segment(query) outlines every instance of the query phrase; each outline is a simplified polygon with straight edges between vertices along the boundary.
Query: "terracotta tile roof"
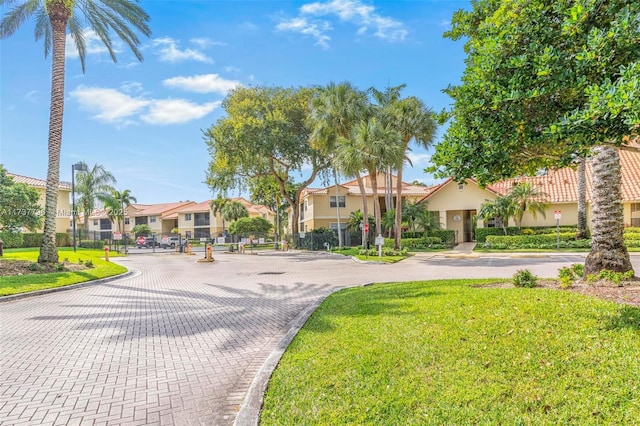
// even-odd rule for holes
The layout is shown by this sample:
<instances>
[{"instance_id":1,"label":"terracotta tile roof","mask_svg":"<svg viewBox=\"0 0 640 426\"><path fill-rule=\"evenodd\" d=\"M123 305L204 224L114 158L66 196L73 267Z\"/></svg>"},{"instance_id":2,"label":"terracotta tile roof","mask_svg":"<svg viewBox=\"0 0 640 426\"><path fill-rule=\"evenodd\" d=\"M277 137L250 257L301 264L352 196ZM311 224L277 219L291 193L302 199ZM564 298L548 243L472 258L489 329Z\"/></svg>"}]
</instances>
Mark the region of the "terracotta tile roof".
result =
<instances>
[{"instance_id":1,"label":"terracotta tile roof","mask_svg":"<svg viewBox=\"0 0 640 426\"><path fill-rule=\"evenodd\" d=\"M404 195L424 195L429 194L434 187L430 187L419 185L413 185L402 181L403 188L402 193ZM348 194L360 196L361 192L356 180L355 179L345 183L339 184L339 186L348 190ZM336 186L332 185L324 188L307 188L305 192L308 194L326 194ZM384 194L386 188L385 183L385 179L379 177L378 182L378 194ZM365 185L365 194L370 195L374 194L371 186L367 186L367 183L369 175L362 176ZM393 184L393 190L395 194L396 186ZM397 176L393 175L391 176L394 178Z\"/></svg>"},{"instance_id":2,"label":"terracotta tile roof","mask_svg":"<svg viewBox=\"0 0 640 426\"><path fill-rule=\"evenodd\" d=\"M531 182L538 190L547 194L546 201L552 203L577 203L577 170L569 168L549 171L546 175L530 177L519 177L498 182L487 187L502 195L507 194L514 185L522 181ZM621 150L620 157L622 180L621 188L623 201L640 201L640 152ZM588 160L586 169L587 181L587 201L591 201L592 177L592 163Z\"/></svg>"},{"instance_id":3,"label":"terracotta tile roof","mask_svg":"<svg viewBox=\"0 0 640 426\"><path fill-rule=\"evenodd\" d=\"M147 205L142 208L131 214L131 216L160 216L164 218L172 213L177 209L191 204L195 204L195 202L189 201L184 202L166 203ZM131 205L137 207L142 205Z\"/></svg>"},{"instance_id":4,"label":"terracotta tile roof","mask_svg":"<svg viewBox=\"0 0 640 426\"><path fill-rule=\"evenodd\" d=\"M11 177L14 181L18 183L25 183L32 187L41 188L46 189L46 180L38 179L7 172L7 176ZM71 183L62 181L59 181L59 189L71 191Z\"/></svg>"},{"instance_id":5,"label":"terracotta tile roof","mask_svg":"<svg viewBox=\"0 0 640 426\"><path fill-rule=\"evenodd\" d=\"M193 212L209 212L210 210L210 204L211 200L207 200L200 203L196 203L188 205L179 209L175 211L176 213Z\"/></svg>"}]
</instances>

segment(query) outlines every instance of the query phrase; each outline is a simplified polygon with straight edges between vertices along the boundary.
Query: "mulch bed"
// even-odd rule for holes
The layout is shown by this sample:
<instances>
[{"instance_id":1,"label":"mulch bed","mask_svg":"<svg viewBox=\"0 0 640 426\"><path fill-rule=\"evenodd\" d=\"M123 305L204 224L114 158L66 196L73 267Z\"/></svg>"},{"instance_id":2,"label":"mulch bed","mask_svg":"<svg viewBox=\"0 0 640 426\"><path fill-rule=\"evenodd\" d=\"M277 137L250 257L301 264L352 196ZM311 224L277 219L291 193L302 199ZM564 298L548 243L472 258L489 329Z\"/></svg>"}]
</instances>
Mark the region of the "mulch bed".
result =
<instances>
[{"instance_id":1,"label":"mulch bed","mask_svg":"<svg viewBox=\"0 0 640 426\"><path fill-rule=\"evenodd\" d=\"M57 264L40 264L33 262L22 260L14 260L0 259L0 276L11 276L33 274L40 274L56 272L73 271L88 269L85 265L75 264L67 262L60 262L63 266L61 270Z\"/></svg>"}]
</instances>

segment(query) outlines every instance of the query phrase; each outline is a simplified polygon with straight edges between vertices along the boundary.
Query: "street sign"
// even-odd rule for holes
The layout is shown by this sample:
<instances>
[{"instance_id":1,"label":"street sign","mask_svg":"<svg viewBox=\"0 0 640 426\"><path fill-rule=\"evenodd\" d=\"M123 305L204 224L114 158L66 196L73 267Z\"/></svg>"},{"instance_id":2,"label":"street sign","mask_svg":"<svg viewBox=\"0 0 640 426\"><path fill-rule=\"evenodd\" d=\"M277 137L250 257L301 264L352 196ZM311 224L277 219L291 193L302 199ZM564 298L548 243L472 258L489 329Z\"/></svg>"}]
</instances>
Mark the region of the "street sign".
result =
<instances>
[{"instance_id":1,"label":"street sign","mask_svg":"<svg viewBox=\"0 0 640 426\"><path fill-rule=\"evenodd\" d=\"M367 233L368 233L369 229L369 225L370 224L366 223L364 225L364 232Z\"/></svg>"},{"instance_id":2,"label":"street sign","mask_svg":"<svg viewBox=\"0 0 640 426\"><path fill-rule=\"evenodd\" d=\"M139 245L145 245L146 239L144 236L139 236L136 241L137 241L138 246Z\"/></svg>"},{"instance_id":3,"label":"street sign","mask_svg":"<svg viewBox=\"0 0 640 426\"><path fill-rule=\"evenodd\" d=\"M376 246L380 246L384 245L384 237L380 235L378 235L375 239L375 244Z\"/></svg>"},{"instance_id":4,"label":"street sign","mask_svg":"<svg viewBox=\"0 0 640 426\"><path fill-rule=\"evenodd\" d=\"M167 235L163 235L161 238L161 242L164 244L168 244L169 240L169 237Z\"/></svg>"},{"instance_id":5,"label":"street sign","mask_svg":"<svg viewBox=\"0 0 640 426\"><path fill-rule=\"evenodd\" d=\"M561 212L560 210L556 210L555 212L554 210L554 217L556 220L560 220L561 218Z\"/></svg>"},{"instance_id":6,"label":"street sign","mask_svg":"<svg viewBox=\"0 0 640 426\"><path fill-rule=\"evenodd\" d=\"M122 240L122 233L119 231L114 231L113 234L113 240Z\"/></svg>"}]
</instances>

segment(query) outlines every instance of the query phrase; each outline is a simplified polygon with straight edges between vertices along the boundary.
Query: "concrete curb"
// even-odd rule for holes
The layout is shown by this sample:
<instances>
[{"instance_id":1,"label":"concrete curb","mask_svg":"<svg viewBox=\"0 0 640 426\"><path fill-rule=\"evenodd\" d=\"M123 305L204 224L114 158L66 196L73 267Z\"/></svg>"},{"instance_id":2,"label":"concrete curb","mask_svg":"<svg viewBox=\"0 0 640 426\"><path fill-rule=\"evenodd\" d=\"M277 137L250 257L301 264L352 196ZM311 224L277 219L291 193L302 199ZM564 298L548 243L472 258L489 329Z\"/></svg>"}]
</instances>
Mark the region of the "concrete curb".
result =
<instances>
[{"instance_id":1,"label":"concrete curb","mask_svg":"<svg viewBox=\"0 0 640 426\"><path fill-rule=\"evenodd\" d=\"M323 294L305 308L289 323L287 332L265 361L253 380L246 394L239 411L233 424L235 426L256 426L259 424L260 416L264 398L264 394L267 388L269 380L288 346L312 314L327 297L336 292L349 288L371 285L373 283L366 283L364 284L357 284L333 289Z\"/></svg>"},{"instance_id":2,"label":"concrete curb","mask_svg":"<svg viewBox=\"0 0 640 426\"><path fill-rule=\"evenodd\" d=\"M127 272L117 275L100 279L64 286L30 292L4 296L0 296L0 303L3 303L26 298L64 291L72 290L92 285L104 284L105 283L121 279L139 275L140 272L136 270L128 270Z\"/></svg>"}]
</instances>

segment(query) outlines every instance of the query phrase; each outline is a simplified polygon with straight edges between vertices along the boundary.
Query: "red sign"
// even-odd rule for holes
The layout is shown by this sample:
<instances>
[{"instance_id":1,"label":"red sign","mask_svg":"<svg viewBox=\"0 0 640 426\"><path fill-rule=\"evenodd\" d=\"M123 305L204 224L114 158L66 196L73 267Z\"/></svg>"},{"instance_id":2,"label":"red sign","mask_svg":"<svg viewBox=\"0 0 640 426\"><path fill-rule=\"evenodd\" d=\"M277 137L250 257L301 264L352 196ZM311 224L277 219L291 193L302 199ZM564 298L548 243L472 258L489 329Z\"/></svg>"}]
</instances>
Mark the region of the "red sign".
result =
<instances>
[{"instance_id":1,"label":"red sign","mask_svg":"<svg viewBox=\"0 0 640 426\"><path fill-rule=\"evenodd\" d=\"M139 245L143 245L145 244L146 238L143 236L139 236L136 241L137 241L138 246Z\"/></svg>"},{"instance_id":2,"label":"red sign","mask_svg":"<svg viewBox=\"0 0 640 426\"><path fill-rule=\"evenodd\" d=\"M561 212L560 210L556 210L555 212L554 210L554 218L557 220L561 219Z\"/></svg>"},{"instance_id":3,"label":"red sign","mask_svg":"<svg viewBox=\"0 0 640 426\"><path fill-rule=\"evenodd\" d=\"M364 225L364 232L367 233L368 233L369 229L369 225L370 224L366 223Z\"/></svg>"}]
</instances>

